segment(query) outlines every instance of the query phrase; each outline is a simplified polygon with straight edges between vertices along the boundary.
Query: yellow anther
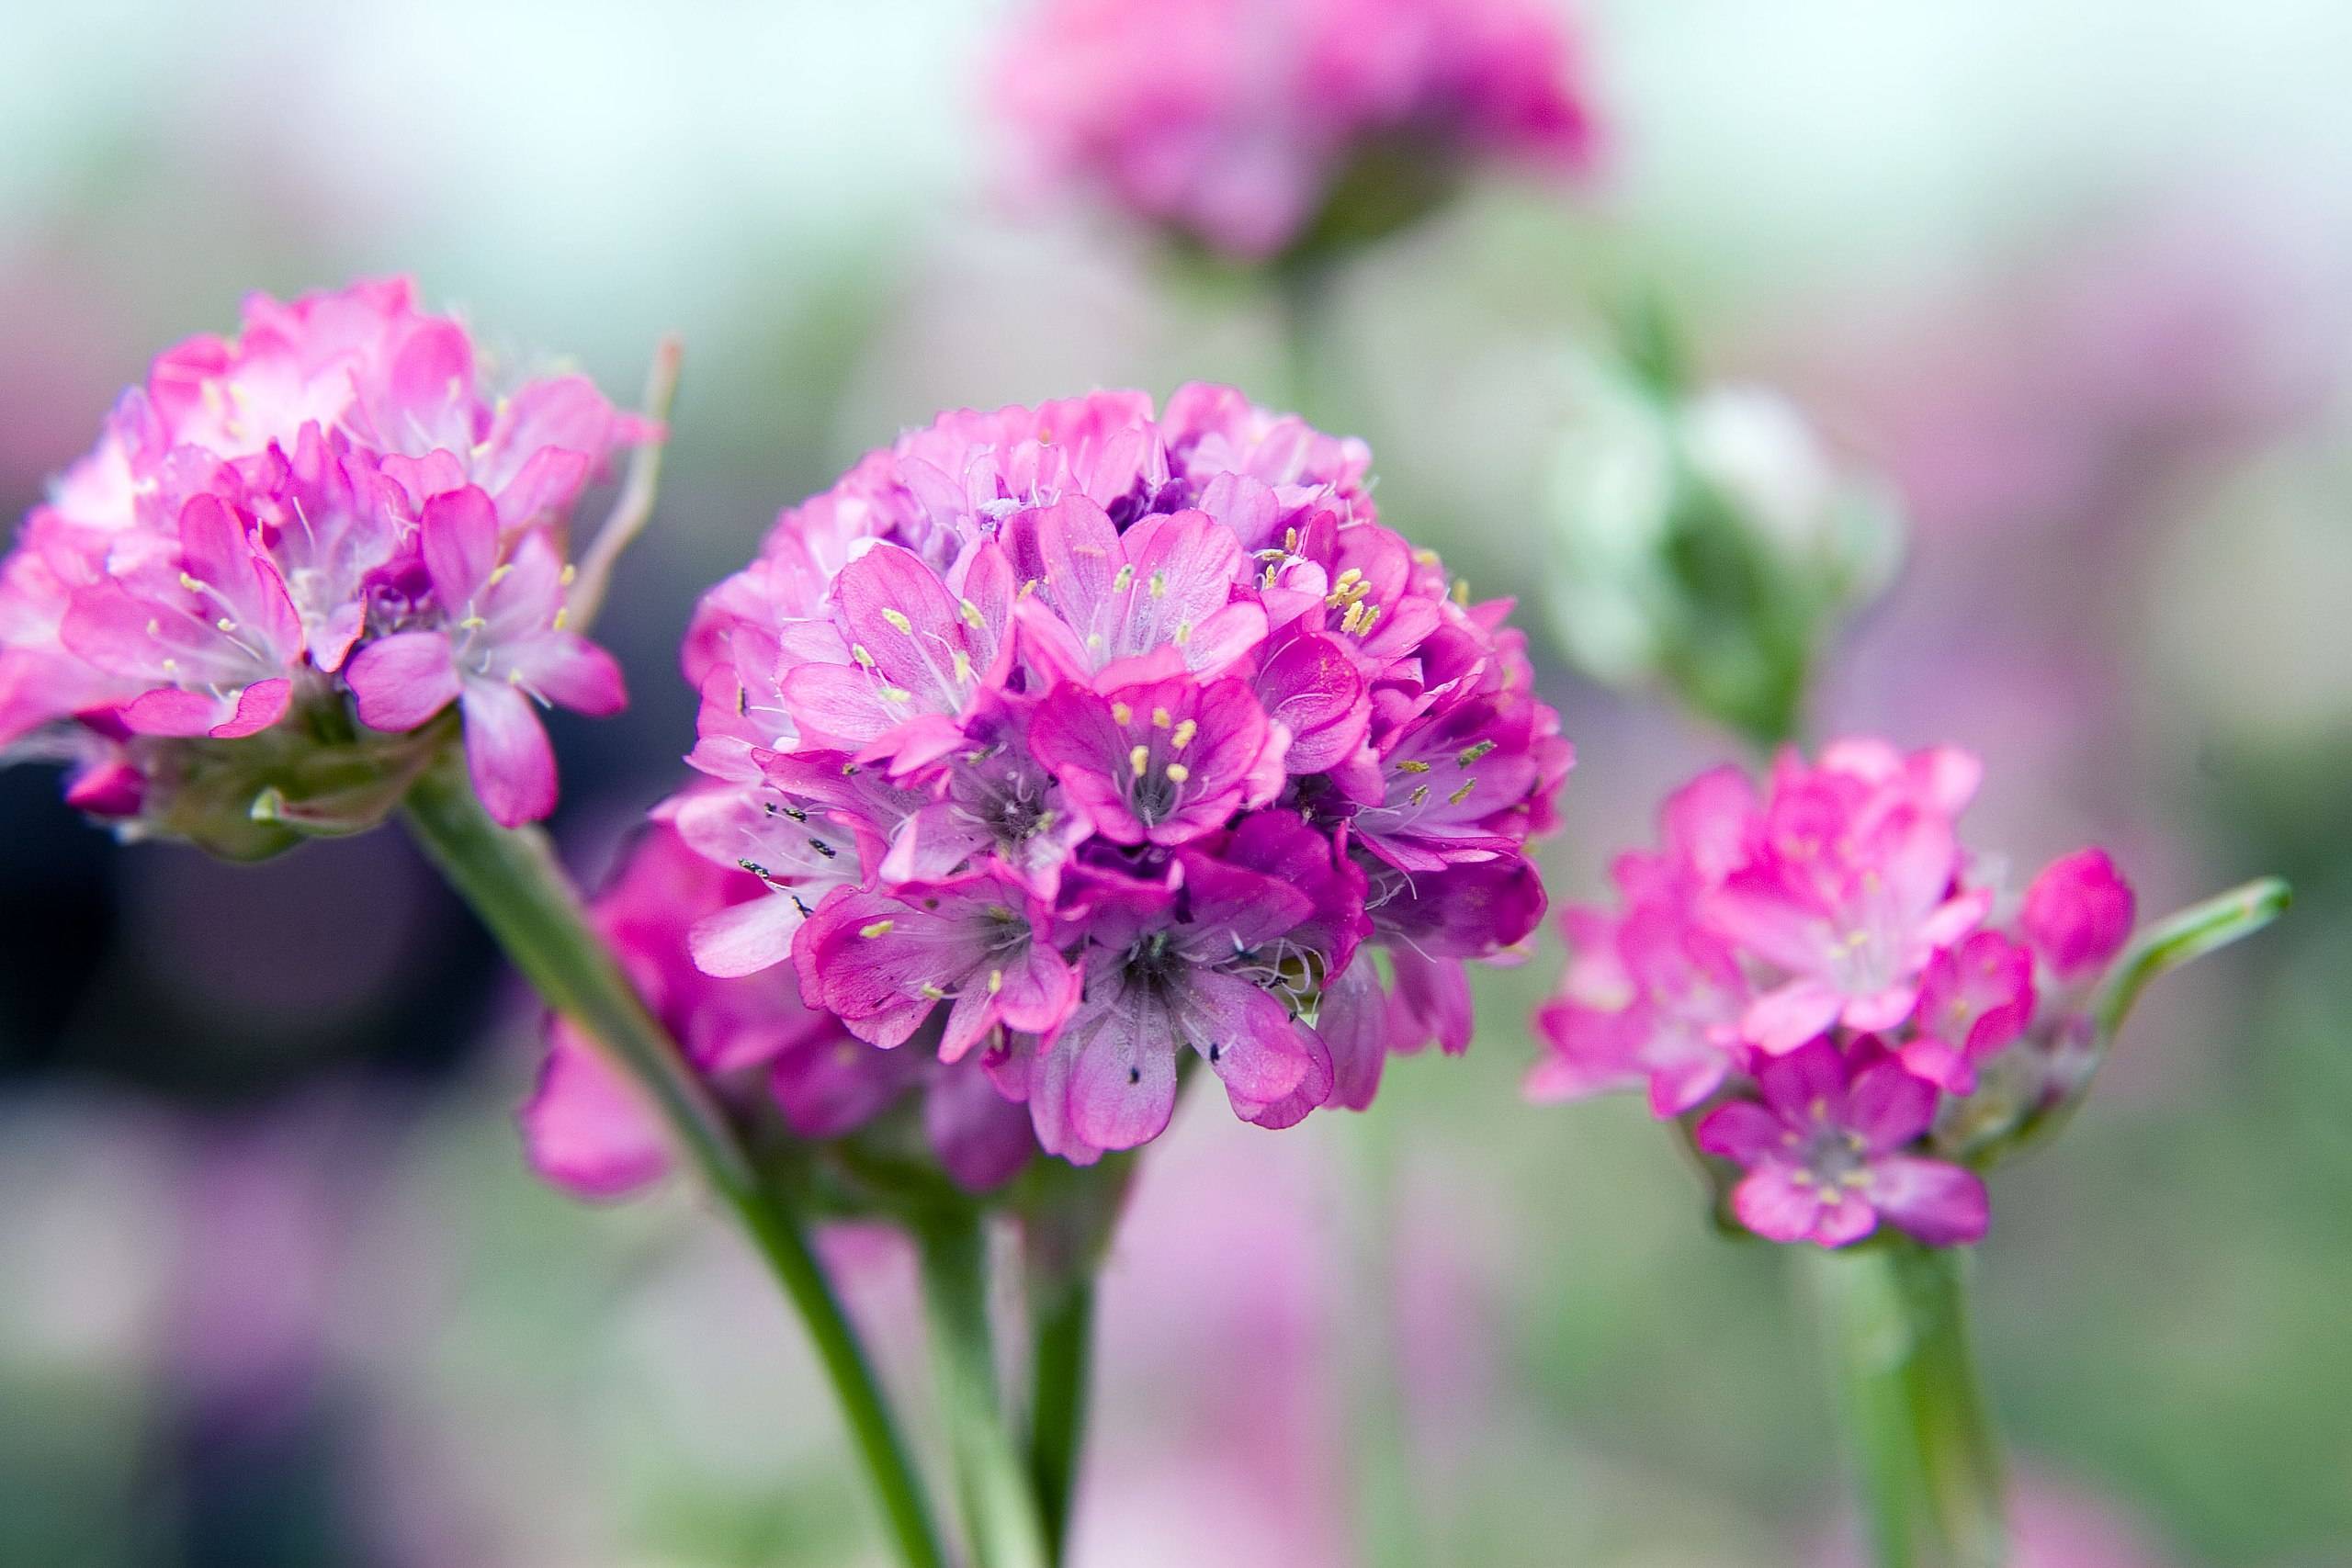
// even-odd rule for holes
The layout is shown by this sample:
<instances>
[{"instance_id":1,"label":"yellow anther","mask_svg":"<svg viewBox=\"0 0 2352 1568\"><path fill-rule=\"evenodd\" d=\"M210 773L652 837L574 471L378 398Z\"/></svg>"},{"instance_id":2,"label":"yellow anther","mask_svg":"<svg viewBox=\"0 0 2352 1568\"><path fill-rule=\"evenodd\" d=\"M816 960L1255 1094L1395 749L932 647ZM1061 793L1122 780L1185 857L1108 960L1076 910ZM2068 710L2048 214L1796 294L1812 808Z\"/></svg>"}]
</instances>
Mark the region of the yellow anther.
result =
<instances>
[{"instance_id":1,"label":"yellow anther","mask_svg":"<svg viewBox=\"0 0 2352 1568\"><path fill-rule=\"evenodd\" d=\"M1033 596L1041 581L1037 579L1030 579L1023 582L1019 592L1019 596L1024 598Z\"/></svg>"},{"instance_id":2,"label":"yellow anther","mask_svg":"<svg viewBox=\"0 0 2352 1568\"><path fill-rule=\"evenodd\" d=\"M1172 717L1169 710L1164 705L1154 708L1151 716L1151 723L1154 728L1165 729L1171 727Z\"/></svg>"},{"instance_id":3,"label":"yellow anther","mask_svg":"<svg viewBox=\"0 0 2352 1568\"><path fill-rule=\"evenodd\" d=\"M1457 764L1464 768L1468 768L1496 750L1498 742L1490 739L1480 740L1465 748L1457 754Z\"/></svg>"},{"instance_id":4,"label":"yellow anther","mask_svg":"<svg viewBox=\"0 0 2352 1568\"><path fill-rule=\"evenodd\" d=\"M946 999L948 993L943 988L930 982L922 982L919 987L919 992L925 999L934 1001Z\"/></svg>"},{"instance_id":5,"label":"yellow anther","mask_svg":"<svg viewBox=\"0 0 2352 1568\"><path fill-rule=\"evenodd\" d=\"M209 585L184 570L179 575L178 581L183 589L191 592L203 592L209 591Z\"/></svg>"},{"instance_id":6,"label":"yellow anther","mask_svg":"<svg viewBox=\"0 0 2352 1568\"><path fill-rule=\"evenodd\" d=\"M1284 547L1287 552L1295 553L1299 543L1299 535L1295 526L1285 529Z\"/></svg>"},{"instance_id":7,"label":"yellow anther","mask_svg":"<svg viewBox=\"0 0 2352 1568\"><path fill-rule=\"evenodd\" d=\"M963 649L956 649L952 654L952 664L955 677L958 682L967 682L971 678L972 667L969 656Z\"/></svg>"},{"instance_id":8,"label":"yellow anther","mask_svg":"<svg viewBox=\"0 0 2352 1568\"><path fill-rule=\"evenodd\" d=\"M490 585L495 585L510 575L514 568L512 561L500 564L492 570L486 581Z\"/></svg>"},{"instance_id":9,"label":"yellow anther","mask_svg":"<svg viewBox=\"0 0 2352 1568\"><path fill-rule=\"evenodd\" d=\"M1171 750L1181 750L1189 745L1197 734L1198 728L1197 721L1188 718L1176 725L1170 741Z\"/></svg>"},{"instance_id":10,"label":"yellow anther","mask_svg":"<svg viewBox=\"0 0 2352 1568\"><path fill-rule=\"evenodd\" d=\"M151 617L146 626L146 634L152 637L160 636L160 618Z\"/></svg>"},{"instance_id":11,"label":"yellow anther","mask_svg":"<svg viewBox=\"0 0 2352 1568\"><path fill-rule=\"evenodd\" d=\"M1415 760L1404 760L1397 764L1400 772L1417 774L1425 773L1430 771L1430 765L1425 761Z\"/></svg>"},{"instance_id":12,"label":"yellow anther","mask_svg":"<svg viewBox=\"0 0 2352 1568\"><path fill-rule=\"evenodd\" d=\"M1149 748L1140 743L1132 748L1129 756L1131 772L1139 778L1146 771L1149 756Z\"/></svg>"},{"instance_id":13,"label":"yellow anther","mask_svg":"<svg viewBox=\"0 0 2352 1568\"><path fill-rule=\"evenodd\" d=\"M578 571L575 564L568 563L560 570L559 581L561 585L568 588L576 581Z\"/></svg>"},{"instance_id":14,"label":"yellow anther","mask_svg":"<svg viewBox=\"0 0 2352 1568\"><path fill-rule=\"evenodd\" d=\"M904 614L893 608L885 607L880 612L882 617L895 629L902 634L909 634L911 630L911 620Z\"/></svg>"},{"instance_id":15,"label":"yellow anther","mask_svg":"<svg viewBox=\"0 0 2352 1568\"><path fill-rule=\"evenodd\" d=\"M1363 580L1363 574L1360 569L1350 568L1341 571L1334 581L1334 591L1344 595L1357 583Z\"/></svg>"},{"instance_id":16,"label":"yellow anther","mask_svg":"<svg viewBox=\"0 0 2352 1568\"><path fill-rule=\"evenodd\" d=\"M477 614L469 615L458 623L460 629L470 630L480 629L486 626L488 623L485 618Z\"/></svg>"},{"instance_id":17,"label":"yellow anther","mask_svg":"<svg viewBox=\"0 0 2352 1568\"><path fill-rule=\"evenodd\" d=\"M875 661L869 651L861 644L852 644L851 651L856 663L862 667L870 670L875 669Z\"/></svg>"},{"instance_id":18,"label":"yellow anther","mask_svg":"<svg viewBox=\"0 0 2352 1568\"><path fill-rule=\"evenodd\" d=\"M961 599L959 603L959 612L966 624L975 629L982 629L985 625L985 620L979 608L968 599Z\"/></svg>"},{"instance_id":19,"label":"yellow anther","mask_svg":"<svg viewBox=\"0 0 2352 1568\"><path fill-rule=\"evenodd\" d=\"M1189 620L1177 622L1171 637L1173 643L1180 647L1187 645L1192 638L1193 627Z\"/></svg>"},{"instance_id":20,"label":"yellow anther","mask_svg":"<svg viewBox=\"0 0 2352 1568\"><path fill-rule=\"evenodd\" d=\"M992 969L989 977L988 989L991 995L1001 992L1004 980L1003 971L1000 969Z\"/></svg>"},{"instance_id":21,"label":"yellow anther","mask_svg":"<svg viewBox=\"0 0 2352 1568\"><path fill-rule=\"evenodd\" d=\"M879 688L879 694L886 702L906 702L910 700L910 693L905 689L893 685L886 684Z\"/></svg>"},{"instance_id":22,"label":"yellow anther","mask_svg":"<svg viewBox=\"0 0 2352 1568\"><path fill-rule=\"evenodd\" d=\"M560 630L564 628L568 620L568 606L559 606L552 618L551 625L554 629Z\"/></svg>"},{"instance_id":23,"label":"yellow anther","mask_svg":"<svg viewBox=\"0 0 2352 1568\"><path fill-rule=\"evenodd\" d=\"M1125 592L1131 584L1135 576L1135 567L1130 563L1122 565L1114 576L1113 582L1113 592Z\"/></svg>"},{"instance_id":24,"label":"yellow anther","mask_svg":"<svg viewBox=\"0 0 2352 1568\"><path fill-rule=\"evenodd\" d=\"M1409 804L1417 807L1425 805L1430 795L1430 788L1426 784L1415 787L1408 795Z\"/></svg>"},{"instance_id":25,"label":"yellow anther","mask_svg":"<svg viewBox=\"0 0 2352 1568\"><path fill-rule=\"evenodd\" d=\"M1464 783L1449 795L1449 804L1461 805L1476 789L1476 780Z\"/></svg>"},{"instance_id":26,"label":"yellow anther","mask_svg":"<svg viewBox=\"0 0 2352 1568\"><path fill-rule=\"evenodd\" d=\"M1124 702L1114 702L1111 709L1114 723L1124 727L1133 720L1133 709Z\"/></svg>"},{"instance_id":27,"label":"yellow anther","mask_svg":"<svg viewBox=\"0 0 2352 1568\"><path fill-rule=\"evenodd\" d=\"M1362 630L1366 621L1365 607L1362 601L1350 602L1340 628L1345 634L1353 634Z\"/></svg>"},{"instance_id":28,"label":"yellow anther","mask_svg":"<svg viewBox=\"0 0 2352 1568\"><path fill-rule=\"evenodd\" d=\"M1435 568L1442 564L1440 556L1433 550L1426 548L1414 550L1413 558L1417 563L1426 567Z\"/></svg>"},{"instance_id":29,"label":"yellow anther","mask_svg":"<svg viewBox=\"0 0 2352 1568\"><path fill-rule=\"evenodd\" d=\"M860 928L860 936L866 939L876 939L888 934L894 927L894 920L887 918L874 921Z\"/></svg>"},{"instance_id":30,"label":"yellow anther","mask_svg":"<svg viewBox=\"0 0 2352 1568\"><path fill-rule=\"evenodd\" d=\"M1155 571L1149 580L1148 591L1149 597L1155 600L1165 597L1167 590L1167 575L1161 571Z\"/></svg>"},{"instance_id":31,"label":"yellow anther","mask_svg":"<svg viewBox=\"0 0 2352 1568\"><path fill-rule=\"evenodd\" d=\"M1367 604L1361 606L1365 612L1362 625L1358 629L1359 635L1368 635L1383 613L1383 607L1377 604Z\"/></svg>"},{"instance_id":32,"label":"yellow anther","mask_svg":"<svg viewBox=\"0 0 2352 1568\"><path fill-rule=\"evenodd\" d=\"M218 619L215 624L218 629L224 633L233 633L236 628L236 624L231 617L223 616Z\"/></svg>"},{"instance_id":33,"label":"yellow anther","mask_svg":"<svg viewBox=\"0 0 2352 1568\"><path fill-rule=\"evenodd\" d=\"M1261 587L1263 591L1272 591L1277 584L1277 569L1270 564L1264 570L1261 580Z\"/></svg>"},{"instance_id":34,"label":"yellow anther","mask_svg":"<svg viewBox=\"0 0 2352 1568\"><path fill-rule=\"evenodd\" d=\"M1466 607L1469 602L1469 587L1466 579L1457 578L1453 583L1452 597L1458 605Z\"/></svg>"},{"instance_id":35,"label":"yellow anther","mask_svg":"<svg viewBox=\"0 0 2352 1568\"><path fill-rule=\"evenodd\" d=\"M1165 771L1167 778L1173 784L1182 784L1189 779L1190 773L1189 769L1180 762L1170 761L1166 767Z\"/></svg>"}]
</instances>

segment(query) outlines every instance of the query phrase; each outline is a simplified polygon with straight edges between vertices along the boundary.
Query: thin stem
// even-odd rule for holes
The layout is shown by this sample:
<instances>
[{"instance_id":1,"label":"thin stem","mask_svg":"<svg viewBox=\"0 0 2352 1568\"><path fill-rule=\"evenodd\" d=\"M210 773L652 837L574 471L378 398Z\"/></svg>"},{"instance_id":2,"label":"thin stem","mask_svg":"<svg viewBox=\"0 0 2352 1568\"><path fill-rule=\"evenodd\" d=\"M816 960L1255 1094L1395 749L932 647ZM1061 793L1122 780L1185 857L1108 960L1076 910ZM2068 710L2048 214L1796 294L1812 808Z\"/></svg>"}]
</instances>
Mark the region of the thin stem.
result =
<instances>
[{"instance_id":1,"label":"thin stem","mask_svg":"<svg viewBox=\"0 0 2352 1568\"><path fill-rule=\"evenodd\" d=\"M1031 1481L1006 1420L1000 1394L989 1316L987 1237L977 1214L964 1213L929 1218L918 1227L921 1275L942 1406L958 1475L959 1494L974 1568L1046 1568L1051 1561Z\"/></svg>"},{"instance_id":2,"label":"thin stem","mask_svg":"<svg viewBox=\"0 0 2352 1568\"><path fill-rule=\"evenodd\" d=\"M506 830L491 819L471 790L458 750L452 746L421 777L405 799L405 818L417 841L550 1007L565 1014L605 1051L612 1064L641 1089L684 1159L727 1205L800 1312L856 1440L902 1560L911 1568L944 1568L922 1486L897 1431L886 1396L791 1207L762 1184L726 1117L595 933L544 834L534 829Z\"/></svg>"},{"instance_id":3,"label":"thin stem","mask_svg":"<svg viewBox=\"0 0 2352 1568\"><path fill-rule=\"evenodd\" d=\"M1966 1252L1891 1241L1813 1258L1815 1280L1824 1312L1827 1349L1839 1386L1865 1524L1878 1568L2001 1568L2007 1550L2000 1450L1971 1355L1965 1305Z\"/></svg>"},{"instance_id":4,"label":"thin stem","mask_svg":"<svg viewBox=\"0 0 2352 1568\"><path fill-rule=\"evenodd\" d=\"M1084 1438L1092 1362L1091 1342L1095 1293L1091 1277L1071 1280L1033 1303L1033 1396L1030 1413L1029 1463L1051 1561L1058 1565L1064 1559Z\"/></svg>"}]
</instances>

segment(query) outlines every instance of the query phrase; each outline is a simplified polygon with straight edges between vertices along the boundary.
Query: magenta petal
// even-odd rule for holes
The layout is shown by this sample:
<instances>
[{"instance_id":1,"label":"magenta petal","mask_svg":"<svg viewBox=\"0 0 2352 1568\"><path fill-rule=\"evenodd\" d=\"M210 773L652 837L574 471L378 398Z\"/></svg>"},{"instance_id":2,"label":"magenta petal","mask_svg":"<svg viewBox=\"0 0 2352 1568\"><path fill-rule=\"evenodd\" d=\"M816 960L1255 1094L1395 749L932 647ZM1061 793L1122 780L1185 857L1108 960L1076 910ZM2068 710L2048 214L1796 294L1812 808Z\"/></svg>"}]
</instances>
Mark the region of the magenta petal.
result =
<instances>
[{"instance_id":1,"label":"magenta petal","mask_svg":"<svg viewBox=\"0 0 2352 1568\"><path fill-rule=\"evenodd\" d=\"M480 488L470 485L432 497L424 507L420 522L422 557L444 614L453 621L462 617L497 564L501 528L492 502Z\"/></svg>"},{"instance_id":2,"label":"magenta petal","mask_svg":"<svg viewBox=\"0 0 2352 1568\"><path fill-rule=\"evenodd\" d=\"M1989 1224L1989 1202L1984 1184L1975 1173L1945 1162L1903 1156L1888 1156L1872 1163L1871 1196L1873 1204L1891 1222L1928 1246L1966 1246L1981 1240Z\"/></svg>"},{"instance_id":3,"label":"magenta petal","mask_svg":"<svg viewBox=\"0 0 2352 1568\"><path fill-rule=\"evenodd\" d=\"M1822 1208L1817 1187L1792 1180L1797 1168L1774 1164L1757 1168L1736 1185L1732 1192L1732 1206L1736 1216L1752 1233L1784 1244L1811 1238Z\"/></svg>"},{"instance_id":4,"label":"magenta petal","mask_svg":"<svg viewBox=\"0 0 2352 1568\"><path fill-rule=\"evenodd\" d=\"M1073 1055L1067 1092L1069 1127L1086 1143L1109 1150L1135 1147L1151 1140L1167 1127L1175 1100L1176 1065L1161 1010L1114 1003L1066 1033ZM1148 1021L1162 1026L1156 1032L1146 1027Z\"/></svg>"},{"instance_id":5,"label":"magenta petal","mask_svg":"<svg viewBox=\"0 0 2352 1568\"><path fill-rule=\"evenodd\" d=\"M698 919L690 930L688 942L694 963L706 974L725 978L754 974L783 963L790 956L794 936L805 919L792 898L783 894L772 894L731 906Z\"/></svg>"},{"instance_id":6,"label":"magenta petal","mask_svg":"<svg viewBox=\"0 0 2352 1568\"><path fill-rule=\"evenodd\" d=\"M233 716L211 728L209 734L215 739L235 739L251 735L276 724L290 705L291 681L281 677L254 682L239 694Z\"/></svg>"},{"instance_id":7,"label":"magenta petal","mask_svg":"<svg viewBox=\"0 0 2352 1568\"><path fill-rule=\"evenodd\" d=\"M586 1197L617 1197L657 1179L666 1170L670 1158L658 1129L629 1088L564 1025L557 1025L534 1091L519 1115L526 1145L532 1165L546 1178Z\"/></svg>"},{"instance_id":8,"label":"magenta petal","mask_svg":"<svg viewBox=\"0 0 2352 1568\"><path fill-rule=\"evenodd\" d=\"M134 734L171 737L191 737L209 733L219 719L222 704L208 694L166 687L141 694L121 709L122 723Z\"/></svg>"},{"instance_id":9,"label":"magenta petal","mask_svg":"<svg viewBox=\"0 0 2352 1568\"><path fill-rule=\"evenodd\" d=\"M1776 1055L1787 1054L1821 1036L1838 1019L1846 1002L1832 987L1819 981L1797 979L1758 998L1748 1006L1741 1020L1741 1035L1760 1049Z\"/></svg>"},{"instance_id":10,"label":"magenta petal","mask_svg":"<svg viewBox=\"0 0 2352 1568\"><path fill-rule=\"evenodd\" d=\"M1692 1135L1702 1150L1745 1166L1753 1166L1782 1149L1787 1125L1759 1104L1747 1100L1734 1100L1712 1110L1698 1122Z\"/></svg>"},{"instance_id":11,"label":"magenta petal","mask_svg":"<svg viewBox=\"0 0 2352 1568\"><path fill-rule=\"evenodd\" d=\"M1842 1124L1863 1139L1874 1152L1882 1152L1901 1146L1925 1133L1933 1118L1936 1097L1935 1087L1900 1064L1888 1062L1869 1068L1856 1077L1847 1094Z\"/></svg>"},{"instance_id":12,"label":"magenta petal","mask_svg":"<svg viewBox=\"0 0 2352 1568\"><path fill-rule=\"evenodd\" d=\"M460 695L461 685L447 635L438 630L420 630L400 633L366 644L349 662L345 677L355 696L358 717L370 728L387 732L406 732L428 721Z\"/></svg>"},{"instance_id":13,"label":"magenta petal","mask_svg":"<svg viewBox=\"0 0 2352 1568\"><path fill-rule=\"evenodd\" d=\"M509 829L543 818L553 809L558 795L555 760L546 730L528 699L510 684L476 680L466 684L461 698L469 772L475 789L492 818Z\"/></svg>"}]
</instances>

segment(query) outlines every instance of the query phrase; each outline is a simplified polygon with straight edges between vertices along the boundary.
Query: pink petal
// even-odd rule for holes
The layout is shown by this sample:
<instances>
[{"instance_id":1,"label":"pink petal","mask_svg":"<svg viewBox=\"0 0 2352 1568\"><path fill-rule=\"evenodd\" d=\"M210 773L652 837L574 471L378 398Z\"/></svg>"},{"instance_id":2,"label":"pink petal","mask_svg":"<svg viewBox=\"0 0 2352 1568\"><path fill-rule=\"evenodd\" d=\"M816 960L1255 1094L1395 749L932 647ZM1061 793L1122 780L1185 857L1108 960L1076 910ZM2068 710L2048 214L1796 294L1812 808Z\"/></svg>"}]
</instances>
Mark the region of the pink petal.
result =
<instances>
[{"instance_id":1,"label":"pink petal","mask_svg":"<svg viewBox=\"0 0 2352 1568\"><path fill-rule=\"evenodd\" d=\"M1706 1113L1694 1127L1693 1135L1699 1146L1707 1152L1745 1166L1753 1166L1781 1151L1788 1125L1762 1106L1751 1100L1732 1100Z\"/></svg>"},{"instance_id":2,"label":"pink petal","mask_svg":"<svg viewBox=\"0 0 2352 1568\"><path fill-rule=\"evenodd\" d=\"M530 1163L546 1178L586 1197L615 1197L640 1187L661 1176L668 1168L669 1155L656 1127L631 1089L566 1024L557 1024L533 1094L519 1115Z\"/></svg>"},{"instance_id":3,"label":"pink petal","mask_svg":"<svg viewBox=\"0 0 2352 1568\"><path fill-rule=\"evenodd\" d=\"M1983 1180L1973 1172L1944 1162L1904 1156L1891 1156L1876 1160L1870 1168L1873 1179L1870 1193L1872 1203L1889 1221L1929 1246L1970 1246L1982 1238L1989 1224L1989 1202Z\"/></svg>"},{"instance_id":4,"label":"pink petal","mask_svg":"<svg viewBox=\"0 0 2352 1568\"><path fill-rule=\"evenodd\" d=\"M492 818L509 829L545 818L553 808L558 795L555 759L547 733L528 698L509 683L474 680L465 684L461 700L469 772L475 789Z\"/></svg>"},{"instance_id":5,"label":"pink petal","mask_svg":"<svg viewBox=\"0 0 2352 1568\"><path fill-rule=\"evenodd\" d=\"M358 718L371 728L386 732L407 732L427 722L460 695L461 684L447 634L435 630L417 630L395 634L364 645L346 668L345 679L356 697Z\"/></svg>"},{"instance_id":6,"label":"pink petal","mask_svg":"<svg viewBox=\"0 0 2352 1568\"><path fill-rule=\"evenodd\" d=\"M1832 987L1816 980L1795 980L1751 1001L1741 1019L1741 1037L1771 1055L1783 1055L1821 1036L1838 1019L1846 1000Z\"/></svg>"},{"instance_id":7,"label":"pink petal","mask_svg":"<svg viewBox=\"0 0 2352 1568\"><path fill-rule=\"evenodd\" d=\"M1749 1230L1770 1240L1786 1243L1810 1239L1822 1209L1818 1187L1791 1180L1795 1168L1773 1164L1754 1170L1736 1186L1731 1196L1734 1213Z\"/></svg>"},{"instance_id":8,"label":"pink petal","mask_svg":"<svg viewBox=\"0 0 2352 1568\"><path fill-rule=\"evenodd\" d=\"M463 615L497 565L500 538L499 520L491 498L478 487L470 485L435 496L425 503L420 522L422 556L443 611L454 620Z\"/></svg>"},{"instance_id":9,"label":"pink petal","mask_svg":"<svg viewBox=\"0 0 2352 1568\"><path fill-rule=\"evenodd\" d=\"M794 936L806 918L789 896L772 894L727 908L695 921L689 933L689 947L695 964L706 974L726 978L752 975L783 963L790 956Z\"/></svg>"},{"instance_id":10,"label":"pink petal","mask_svg":"<svg viewBox=\"0 0 2352 1568\"><path fill-rule=\"evenodd\" d=\"M216 739L235 739L249 736L276 724L290 705L291 682L280 676L253 682L239 694L233 716L211 728L209 734Z\"/></svg>"}]
</instances>

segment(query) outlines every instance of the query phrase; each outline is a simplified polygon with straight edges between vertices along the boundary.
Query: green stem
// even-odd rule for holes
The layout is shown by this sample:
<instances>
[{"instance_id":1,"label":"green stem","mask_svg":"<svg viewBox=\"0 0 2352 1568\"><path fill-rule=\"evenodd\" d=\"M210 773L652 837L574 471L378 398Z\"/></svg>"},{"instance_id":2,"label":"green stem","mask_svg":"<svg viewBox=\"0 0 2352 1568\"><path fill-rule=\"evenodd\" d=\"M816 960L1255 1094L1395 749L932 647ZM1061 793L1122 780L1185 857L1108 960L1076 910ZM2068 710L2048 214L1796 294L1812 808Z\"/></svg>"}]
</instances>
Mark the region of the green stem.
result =
<instances>
[{"instance_id":1,"label":"green stem","mask_svg":"<svg viewBox=\"0 0 2352 1568\"><path fill-rule=\"evenodd\" d=\"M1052 1562L1058 1565L1064 1559L1083 1441L1091 1370L1091 1337L1094 1311L1094 1285L1091 1277L1069 1281L1033 1305L1033 1396L1030 1414L1030 1469Z\"/></svg>"},{"instance_id":2,"label":"green stem","mask_svg":"<svg viewBox=\"0 0 2352 1568\"><path fill-rule=\"evenodd\" d=\"M1002 1410L989 1317L987 1238L978 1215L967 1213L929 1218L918 1227L922 1283L943 1411L957 1471L966 1529L974 1568L1046 1568L1051 1560L1031 1482Z\"/></svg>"},{"instance_id":3,"label":"green stem","mask_svg":"<svg viewBox=\"0 0 2352 1568\"><path fill-rule=\"evenodd\" d=\"M461 753L453 745L418 779L404 802L405 819L417 841L550 1007L566 1015L606 1052L612 1064L642 1090L683 1156L732 1213L800 1313L842 1407L903 1560L911 1568L944 1568L922 1488L869 1361L791 1207L763 1186L725 1115L637 993L595 931L543 832L501 829L483 810L468 780Z\"/></svg>"},{"instance_id":4,"label":"green stem","mask_svg":"<svg viewBox=\"0 0 2352 1568\"><path fill-rule=\"evenodd\" d=\"M1999 1568L2007 1557L1999 1448L1971 1355L1965 1305L1966 1252L1889 1240L1852 1250L1813 1254L1814 1275L1824 1313L1828 1352L1838 1382L1865 1523L1878 1568Z\"/></svg>"}]
</instances>

